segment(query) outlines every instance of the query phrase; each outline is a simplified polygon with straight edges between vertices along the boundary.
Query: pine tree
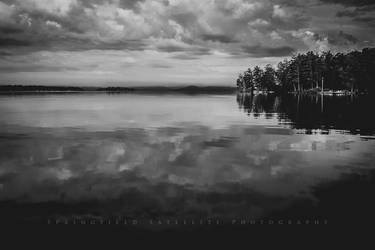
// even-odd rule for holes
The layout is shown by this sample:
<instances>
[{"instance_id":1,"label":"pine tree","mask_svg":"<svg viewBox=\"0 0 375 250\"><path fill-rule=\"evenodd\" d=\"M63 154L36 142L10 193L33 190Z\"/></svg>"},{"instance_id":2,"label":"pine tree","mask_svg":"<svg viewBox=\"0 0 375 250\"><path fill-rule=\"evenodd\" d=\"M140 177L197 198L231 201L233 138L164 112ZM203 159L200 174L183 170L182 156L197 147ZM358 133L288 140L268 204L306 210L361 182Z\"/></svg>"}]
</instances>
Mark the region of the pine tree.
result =
<instances>
[{"instance_id":1,"label":"pine tree","mask_svg":"<svg viewBox=\"0 0 375 250\"><path fill-rule=\"evenodd\" d=\"M252 93L253 89L253 84L254 86L253 78L253 74L250 68L248 70L244 72L243 79L244 83L244 87L246 91L251 91Z\"/></svg>"},{"instance_id":2,"label":"pine tree","mask_svg":"<svg viewBox=\"0 0 375 250\"><path fill-rule=\"evenodd\" d=\"M240 73L238 77L236 82L237 84L237 89L240 91L244 91L244 84L243 75Z\"/></svg>"},{"instance_id":3,"label":"pine tree","mask_svg":"<svg viewBox=\"0 0 375 250\"><path fill-rule=\"evenodd\" d=\"M270 91L275 89L276 83L276 79L275 81L276 75L275 77L276 73L272 65L269 64L265 66L262 82L262 89L267 90L265 91Z\"/></svg>"},{"instance_id":4,"label":"pine tree","mask_svg":"<svg viewBox=\"0 0 375 250\"><path fill-rule=\"evenodd\" d=\"M262 90L262 80L264 72L263 71L259 66L255 66L253 70L253 75L254 89L260 90L261 88Z\"/></svg>"}]
</instances>

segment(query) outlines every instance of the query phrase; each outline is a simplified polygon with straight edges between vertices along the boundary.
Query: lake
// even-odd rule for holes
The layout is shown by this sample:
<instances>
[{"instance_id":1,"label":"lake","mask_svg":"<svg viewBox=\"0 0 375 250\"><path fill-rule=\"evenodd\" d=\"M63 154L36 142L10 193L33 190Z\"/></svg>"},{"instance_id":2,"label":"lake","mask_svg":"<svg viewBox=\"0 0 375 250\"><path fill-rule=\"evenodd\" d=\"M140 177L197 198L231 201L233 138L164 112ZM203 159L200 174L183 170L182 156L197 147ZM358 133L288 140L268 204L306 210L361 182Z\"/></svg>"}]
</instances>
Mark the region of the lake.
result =
<instances>
[{"instance_id":1,"label":"lake","mask_svg":"<svg viewBox=\"0 0 375 250\"><path fill-rule=\"evenodd\" d=\"M164 227L169 227L163 222L182 220L207 223L207 219L214 219L224 223L236 224L243 220L318 220L322 223L358 223L370 218L374 207L370 202L374 194L375 124L372 120L374 99L366 96L322 96L226 95L179 95L76 93L78 94L0 95L0 220L5 223L54 223L58 221L80 219L103 219L120 218L151 226L150 220L161 221Z\"/></svg>"}]
</instances>

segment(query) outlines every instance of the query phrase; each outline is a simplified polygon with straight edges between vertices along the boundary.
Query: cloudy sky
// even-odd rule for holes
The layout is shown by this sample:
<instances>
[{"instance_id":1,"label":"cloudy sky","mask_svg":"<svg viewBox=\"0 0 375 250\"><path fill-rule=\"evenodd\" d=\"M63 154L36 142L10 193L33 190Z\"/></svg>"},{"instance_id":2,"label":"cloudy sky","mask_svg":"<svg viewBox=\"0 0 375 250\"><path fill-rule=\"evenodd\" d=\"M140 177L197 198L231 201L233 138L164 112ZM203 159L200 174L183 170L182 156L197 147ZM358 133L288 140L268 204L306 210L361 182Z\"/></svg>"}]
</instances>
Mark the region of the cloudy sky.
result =
<instances>
[{"instance_id":1,"label":"cloudy sky","mask_svg":"<svg viewBox=\"0 0 375 250\"><path fill-rule=\"evenodd\" d=\"M129 86L146 85L200 84L205 85L232 85L238 73L250 66L273 64L292 54L309 50L319 51L330 50L336 52L375 46L375 0L0 0L0 84L103 85Z\"/></svg>"}]
</instances>

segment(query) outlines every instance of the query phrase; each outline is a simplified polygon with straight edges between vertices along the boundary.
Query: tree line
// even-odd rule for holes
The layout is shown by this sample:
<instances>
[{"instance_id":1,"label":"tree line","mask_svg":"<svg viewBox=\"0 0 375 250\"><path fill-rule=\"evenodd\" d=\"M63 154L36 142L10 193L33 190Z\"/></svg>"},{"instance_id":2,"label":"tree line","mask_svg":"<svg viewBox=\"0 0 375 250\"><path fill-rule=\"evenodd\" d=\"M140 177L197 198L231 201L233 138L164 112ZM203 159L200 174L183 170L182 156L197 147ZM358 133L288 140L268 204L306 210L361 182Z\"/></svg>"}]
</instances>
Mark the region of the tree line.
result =
<instances>
[{"instance_id":1,"label":"tree line","mask_svg":"<svg viewBox=\"0 0 375 250\"><path fill-rule=\"evenodd\" d=\"M276 70L270 63L263 68L257 66L248 69L244 72L239 74L236 82L238 90L243 92L262 91L289 92L302 92L326 90L340 90L361 93L375 93L375 48L366 48L361 51L353 51L346 53L338 53L334 54L330 51L321 53L315 53L311 51L293 55L290 60L286 59L278 63Z\"/></svg>"}]
</instances>

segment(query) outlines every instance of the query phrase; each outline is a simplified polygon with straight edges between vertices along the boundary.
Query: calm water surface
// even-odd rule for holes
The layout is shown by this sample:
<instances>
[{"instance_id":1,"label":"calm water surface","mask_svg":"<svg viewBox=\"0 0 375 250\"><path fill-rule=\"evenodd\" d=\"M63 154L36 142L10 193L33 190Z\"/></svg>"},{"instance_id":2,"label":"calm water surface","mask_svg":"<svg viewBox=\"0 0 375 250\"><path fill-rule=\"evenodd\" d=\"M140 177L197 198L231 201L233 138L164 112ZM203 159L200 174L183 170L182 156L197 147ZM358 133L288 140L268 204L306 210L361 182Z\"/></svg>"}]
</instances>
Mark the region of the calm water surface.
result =
<instances>
[{"instance_id":1,"label":"calm water surface","mask_svg":"<svg viewBox=\"0 0 375 250\"><path fill-rule=\"evenodd\" d=\"M36 95L0 96L0 211L2 220L41 222L48 218L105 218L116 216L139 219L216 218L231 220L241 218L268 218L275 216L326 218L340 218L334 215L335 203L347 206L339 211L340 216L347 216L345 211L353 206L361 206L361 201L347 192L360 192L369 199L373 193L367 183L372 183L375 155L375 126L371 118L374 101L367 97L329 97L289 96L285 97L237 95L199 95L73 94L69 95Z\"/></svg>"}]
</instances>

